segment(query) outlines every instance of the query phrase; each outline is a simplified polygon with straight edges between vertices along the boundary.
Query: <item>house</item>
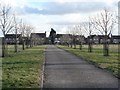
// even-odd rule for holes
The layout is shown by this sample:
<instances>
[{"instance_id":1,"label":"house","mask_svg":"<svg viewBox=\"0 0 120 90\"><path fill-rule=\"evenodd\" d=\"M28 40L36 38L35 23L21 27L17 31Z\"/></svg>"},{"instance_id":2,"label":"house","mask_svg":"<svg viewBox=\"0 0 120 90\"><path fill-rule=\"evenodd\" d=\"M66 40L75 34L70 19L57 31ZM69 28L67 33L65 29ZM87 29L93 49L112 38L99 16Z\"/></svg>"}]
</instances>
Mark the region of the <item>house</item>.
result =
<instances>
[{"instance_id":1,"label":"house","mask_svg":"<svg viewBox=\"0 0 120 90\"><path fill-rule=\"evenodd\" d=\"M7 34L5 35L6 41L6 43L9 44L15 44L15 41L17 37L17 43L21 43L22 34Z\"/></svg>"},{"instance_id":2,"label":"house","mask_svg":"<svg viewBox=\"0 0 120 90\"><path fill-rule=\"evenodd\" d=\"M89 42L90 41L90 37L91 38L91 42L95 44L103 44L105 41L104 37L105 39L105 35L92 35L87 37L87 42ZM107 43L111 43L111 38L109 37L107 37Z\"/></svg>"},{"instance_id":3,"label":"house","mask_svg":"<svg viewBox=\"0 0 120 90\"><path fill-rule=\"evenodd\" d=\"M120 35L112 35L111 38L112 43L115 44L119 44L120 42Z\"/></svg>"},{"instance_id":4,"label":"house","mask_svg":"<svg viewBox=\"0 0 120 90\"><path fill-rule=\"evenodd\" d=\"M91 35L87 37L87 43L91 43L90 42L94 43L94 40L97 44L98 40L97 42L98 38L96 35Z\"/></svg>"},{"instance_id":5,"label":"house","mask_svg":"<svg viewBox=\"0 0 120 90\"><path fill-rule=\"evenodd\" d=\"M56 34L55 41L56 42L60 42L63 35L64 34Z\"/></svg>"},{"instance_id":6,"label":"house","mask_svg":"<svg viewBox=\"0 0 120 90\"><path fill-rule=\"evenodd\" d=\"M86 43L86 38L83 36L79 35L65 34L57 34L55 39L55 43L56 42L64 44L66 43L70 44L72 41L74 44L74 40L76 44L79 44L82 40L82 43Z\"/></svg>"},{"instance_id":7,"label":"house","mask_svg":"<svg viewBox=\"0 0 120 90\"><path fill-rule=\"evenodd\" d=\"M46 37L45 44L50 44L50 42L49 37Z\"/></svg>"},{"instance_id":8,"label":"house","mask_svg":"<svg viewBox=\"0 0 120 90\"><path fill-rule=\"evenodd\" d=\"M103 35L91 35L92 43L97 44L103 44L104 42L104 40L105 36Z\"/></svg>"},{"instance_id":9,"label":"house","mask_svg":"<svg viewBox=\"0 0 120 90\"><path fill-rule=\"evenodd\" d=\"M94 44L99 44L100 43L100 39L98 35L94 35L94 37L92 39ZM102 42L102 37L101 40Z\"/></svg>"},{"instance_id":10,"label":"house","mask_svg":"<svg viewBox=\"0 0 120 90\"><path fill-rule=\"evenodd\" d=\"M71 43L70 42L72 38L72 35L70 34L57 34L55 38L55 42L61 44Z\"/></svg>"},{"instance_id":11,"label":"house","mask_svg":"<svg viewBox=\"0 0 120 90\"><path fill-rule=\"evenodd\" d=\"M76 41L77 39L76 44L79 44L80 42L84 44L87 42L85 36L83 35L76 35Z\"/></svg>"},{"instance_id":12,"label":"house","mask_svg":"<svg viewBox=\"0 0 120 90\"><path fill-rule=\"evenodd\" d=\"M28 37L24 37L26 36L22 37L22 44L24 40L24 42L26 46L27 42L30 42L30 38L29 40Z\"/></svg>"},{"instance_id":13,"label":"house","mask_svg":"<svg viewBox=\"0 0 120 90\"><path fill-rule=\"evenodd\" d=\"M46 44L46 32L44 33L31 33L31 36L30 37L33 44L36 45Z\"/></svg>"}]
</instances>

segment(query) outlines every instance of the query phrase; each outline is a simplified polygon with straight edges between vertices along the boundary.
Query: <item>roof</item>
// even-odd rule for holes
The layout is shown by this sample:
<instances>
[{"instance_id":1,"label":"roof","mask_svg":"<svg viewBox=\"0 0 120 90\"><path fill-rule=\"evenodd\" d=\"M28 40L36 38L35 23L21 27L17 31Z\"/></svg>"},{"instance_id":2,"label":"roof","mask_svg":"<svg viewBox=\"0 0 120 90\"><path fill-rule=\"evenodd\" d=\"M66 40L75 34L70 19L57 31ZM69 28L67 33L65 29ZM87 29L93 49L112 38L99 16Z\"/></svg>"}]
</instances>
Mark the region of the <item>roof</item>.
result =
<instances>
[{"instance_id":1,"label":"roof","mask_svg":"<svg viewBox=\"0 0 120 90\"><path fill-rule=\"evenodd\" d=\"M32 37L36 36L44 38L46 37L46 33L31 33L31 37Z\"/></svg>"},{"instance_id":2,"label":"roof","mask_svg":"<svg viewBox=\"0 0 120 90\"><path fill-rule=\"evenodd\" d=\"M5 37L8 38L16 38L16 34L6 34ZM23 35L21 34L17 34L17 38L18 38Z\"/></svg>"},{"instance_id":3,"label":"roof","mask_svg":"<svg viewBox=\"0 0 120 90\"><path fill-rule=\"evenodd\" d=\"M92 40L94 37L100 37L98 38L102 39L106 36L104 35L91 35ZM90 38L90 36L87 37ZM109 35L108 38L110 38Z\"/></svg>"},{"instance_id":4,"label":"roof","mask_svg":"<svg viewBox=\"0 0 120 90\"><path fill-rule=\"evenodd\" d=\"M58 34L57 33L56 38L59 38L63 36L71 36L71 34Z\"/></svg>"},{"instance_id":5,"label":"roof","mask_svg":"<svg viewBox=\"0 0 120 90\"><path fill-rule=\"evenodd\" d=\"M92 38L96 36L98 35L91 35L91 39ZM90 38L90 36L86 37L89 38Z\"/></svg>"},{"instance_id":6,"label":"roof","mask_svg":"<svg viewBox=\"0 0 120 90\"><path fill-rule=\"evenodd\" d=\"M113 34L112 39L120 39L120 35L114 35Z\"/></svg>"}]
</instances>

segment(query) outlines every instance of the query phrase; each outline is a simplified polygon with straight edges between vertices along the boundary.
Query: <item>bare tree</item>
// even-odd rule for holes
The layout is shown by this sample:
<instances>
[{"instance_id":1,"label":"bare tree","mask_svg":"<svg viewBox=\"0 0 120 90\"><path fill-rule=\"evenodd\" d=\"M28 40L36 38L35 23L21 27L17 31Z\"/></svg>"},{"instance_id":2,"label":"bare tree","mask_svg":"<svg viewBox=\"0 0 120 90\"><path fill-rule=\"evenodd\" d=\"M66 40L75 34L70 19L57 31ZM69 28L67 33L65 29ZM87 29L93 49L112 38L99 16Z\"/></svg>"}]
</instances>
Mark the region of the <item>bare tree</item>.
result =
<instances>
[{"instance_id":1,"label":"bare tree","mask_svg":"<svg viewBox=\"0 0 120 90\"><path fill-rule=\"evenodd\" d=\"M70 34L63 34L61 38L61 40L62 44L67 45L69 48L70 40Z\"/></svg>"},{"instance_id":2,"label":"bare tree","mask_svg":"<svg viewBox=\"0 0 120 90\"><path fill-rule=\"evenodd\" d=\"M27 41L26 39L26 48L28 48L31 43L30 38L30 36L33 30L34 29L32 25L27 25L27 23L24 27L24 33L26 37Z\"/></svg>"},{"instance_id":3,"label":"bare tree","mask_svg":"<svg viewBox=\"0 0 120 90\"><path fill-rule=\"evenodd\" d=\"M22 36L21 35L22 46L22 50L25 50L25 31L26 27L24 23L22 22L22 18L21 21L19 25L20 32Z\"/></svg>"},{"instance_id":4,"label":"bare tree","mask_svg":"<svg viewBox=\"0 0 120 90\"><path fill-rule=\"evenodd\" d=\"M6 33L7 35L10 31L11 30L12 30L14 26L12 25L13 23L13 17L11 17L10 13L11 7L4 5L2 6L1 4L0 9L1 14L0 17L0 25L1 27L0 28L2 32L4 37L3 38L3 43L2 52L3 56L2 54L3 57L7 55L7 49L6 46L7 48L6 37Z\"/></svg>"},{"instance_id":5,"label":"bare tree","mask_svg":"<svg viewBox=\"0 0 120 90\"><path fill-rule=\"evenodd\" d=\"M98 15L98 16L93 19L94 23L95 30L96 29L100 31L103 36L104 34L104 41L103 48L104 46L103 51L104 56L109 56L109 49L108 38L111 33L112 30L114 26L114 19L115 21L113 14L106 9L104 9L104 11L99 14Z\"/></svg>"},{"instance_id":6,"label":"bare tree","mask_svg":"<svg viewBox=\"0 0 120 90\"><path fill-rule=\"evenodd\" d=\"M88 52L92 52L92 41L93 43L91 35L93 34L93 30L94 30L93 26L93 22L90 20L92 20L89 16L89 22L84 23L84 29L86 33L87 33L89 38L88 39Z\"/></svg>"},{"instance_id":7,"label":"bare tree","mask_svg":"<svg viewBox=\"0 0 120 90\"><path fill-rule=\"evenodd\" d=\"M45 39L43 37L39 36L40 35L36 33L32 33L30 39L31 43L30 41L31 45L29 46L32 47L34 45L43 45L45 43Z\"/></svg>"},{"instance_id":8,"label":"bare tree","mask_svg":"<svg viewBox=\"0 0 120 90\"><path fill-rule=\"evenodd\" d=\"M32 45L33 47L33 45L37 45L39 41L38 39L40 38L35 34L33 35L31 35Z\"/></svg>"},{"instance_id":9,"label":"bare tree","mask_svg":"<svg viewBox=\"0 0 120 90\"><path fill-rule=\"evenodd\" d=\"M71 32L72 33L73 41L74 49L76 49L76 37L77 33L75 27L76 26L74 26Z\"/></svg>"},{"instance_id":10,"label":"bare tree","mask_svg":"<svg viewBox=\"0 0 120 90\"><path fill-rule=\"evenodd\" d=\"M69 40L68 38L69 42L69 43L72 49L73 43L73 36L71 30L72 32L72 27L68 26L68 29L66 30L66 34L69 34Z\"/></svg>"},{"instance_id":11,"label":"bare tree","mask_svg":"<svg viewBox=\"0 0 120 90\"><path fill-rule=\"evenodd\" d=\"M76 44L78 31L77 32L76 26L72 26L74 27L71 27L71 32L70 30L72 37L72 43L73 43L75 50L76 48Z\"/></svg>"},{"instance_id":12,"label":"bare tree","mask_svg":"<svg viewBox=\"0 0 120 90\"><path fill-rule=\"evenodd\" d=\"M19 25L19 29L20 31L19 32L21 33L22 37L21 36L22 46L23 51L25 49L25 45L26 43L26 47L27 49L30 45L30 48L32 46L31 43L32 45L31 41L33 40L29 40L32 38L30 36L33 30L34 29L32 25L29 25L25 23L23 23L22 19Z\"/></svg>"},{"instance_id":13,"label":"bare tree","mask_svg":"<svg viewBox=\"0 0 120 90\"><path fill-rule=\"evenodd\" d=\"M17 20L15 14L14 15L14 23L15 35L15 46L14 44L15 48L15 52L18 52L18 44L17 46L18 42L18 38L20 38L20 36L18 36L19 29L19 25L18 27L19 23L17 23Z\"/></svg>"},{"instance_id":14,"label":"bare tree","mask_svg":"<svg viewBox=\"0 0 120 90\"><path fill-rule=\"evenodd\" d=\"M83 38L82 26L80 25L76 25L75 28L76 34L78 34L78 37L77 37L79 40L79 46L80 50L82 50Z\"/></svg>"}]
</instances>

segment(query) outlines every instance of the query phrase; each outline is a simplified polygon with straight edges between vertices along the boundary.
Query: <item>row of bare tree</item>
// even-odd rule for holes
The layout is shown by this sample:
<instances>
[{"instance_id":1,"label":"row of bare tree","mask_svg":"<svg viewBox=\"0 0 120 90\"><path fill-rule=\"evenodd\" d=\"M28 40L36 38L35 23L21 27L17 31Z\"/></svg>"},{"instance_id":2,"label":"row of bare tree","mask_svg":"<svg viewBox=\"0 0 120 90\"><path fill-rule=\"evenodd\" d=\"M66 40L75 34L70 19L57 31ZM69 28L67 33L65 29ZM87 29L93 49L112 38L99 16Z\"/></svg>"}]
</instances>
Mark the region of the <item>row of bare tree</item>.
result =
<instances>
[{"instance_id":1,"label":"row of bare tree","mask_svg":"<svg viewBox=\"0 0 120 90\"><path fill-rule=\"evenodd\" d=\"M12 9L9 5L1 4L0 5L0 30L1 30L3 34L3 38L2 51L2 56L4 57L8 55L8 51L7 47L6 36L8 33L12 33L16 35L15 40L15 52L19 51L18 50L18 41L17 43L18 34L22 34L22 39L21 37L22 43L22 45L23 49L22 47L23 51L25 48L25 41L27 46L28 49L29 45L29 41L30 35L33 30L34 29L32 25L30 25L23 23L21 19L17 18L15 14L11 12L11 8ZM24 36L25 37L27 37L26 42L25 40Z\"/></svg>"},{"instance_id":2,"label":"row of bare tree","mask_svg":"<svg viewBox=\"0 0 120 90\"><path fill-rule=\"evenodd\" d=\"M104 56L109 56L109 49L108 36L109 38L111 34L114 26L115 26L116 22L117 19L115 15L108 10L106 9L105 8L102 12L97 14L97 16L95 16L89 17L89 21L87 22L81 23L83 24L76 25L72 27L68 27L67 34L71 34L72 35L72 39L70 36L67 40L71 46L71 48L73 44L75 49L76 47L76 42L75 42L77 38L75 36L79 35L79 38L80 50L82 49L83 37L81 37L85 35L83 34L87 34L89 36L88 45L88 52L92 52L92 40L91 35L95 34L96 33L94 32L100 33L102 33L100 34L104 36L103 53Z\"/></svg>"}]
</instances>

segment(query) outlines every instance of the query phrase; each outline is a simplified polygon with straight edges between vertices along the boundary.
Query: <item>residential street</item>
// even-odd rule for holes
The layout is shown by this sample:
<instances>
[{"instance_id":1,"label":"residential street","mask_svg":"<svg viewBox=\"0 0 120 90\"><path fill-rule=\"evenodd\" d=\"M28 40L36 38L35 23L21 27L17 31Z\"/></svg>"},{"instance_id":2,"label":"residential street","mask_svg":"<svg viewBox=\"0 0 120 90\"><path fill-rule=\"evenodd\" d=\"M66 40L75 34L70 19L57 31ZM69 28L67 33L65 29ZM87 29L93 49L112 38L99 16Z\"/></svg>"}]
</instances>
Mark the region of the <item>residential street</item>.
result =
<instances>
[{"instance_id":1,"label":"residential street","mask_svg":"<svg viewBox=\"0 0 120 90\"><path fill-rule=\"evenodd\" d=\"M46 58L44 70L45 70L44 81L44 88L118 88L118 79L115 77L110 73L104 70L98 68L93 65L92 65L84 60L81 59L76 56L69 53L61 49L60 49L53 45L49 45L45 52Z\"/></svg>"}]
</instances>

